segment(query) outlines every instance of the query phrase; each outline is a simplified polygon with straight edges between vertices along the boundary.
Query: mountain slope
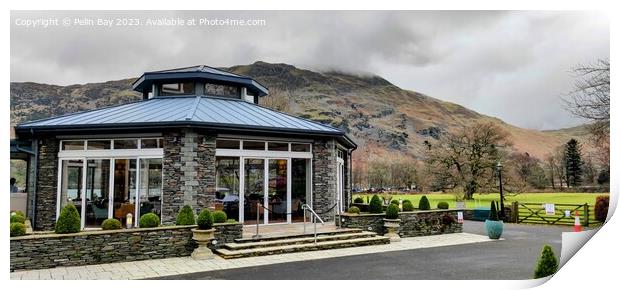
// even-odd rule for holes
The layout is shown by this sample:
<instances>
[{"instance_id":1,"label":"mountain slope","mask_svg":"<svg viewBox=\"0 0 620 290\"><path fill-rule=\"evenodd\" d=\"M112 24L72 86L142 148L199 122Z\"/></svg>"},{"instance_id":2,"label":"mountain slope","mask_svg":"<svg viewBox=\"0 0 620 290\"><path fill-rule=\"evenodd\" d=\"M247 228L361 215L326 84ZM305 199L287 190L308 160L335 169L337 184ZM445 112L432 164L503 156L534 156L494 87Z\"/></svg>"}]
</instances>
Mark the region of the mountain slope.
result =
<instances>
[{"instance_id":1,"label":"mountain slope","mask_svg":"<svg viewBox=\"0 0 620 290\"><path fill-rule=\"evenodd\" d=\"M478 121L489 121L497 124L507 131L516 149L541 158L575 135L579 140L586 137L573 130L539 131L520 128L506 123L498 119L483 115L459 105L443 101L415 92L401 89L381 77L355 75L338 72L317 72L296 68L292 65L257 62L250 65L235 66L223 69L236 73L251 76L270 89L270 98L288 99L288 112L342 128L360 145L360 152L381 155L394 152L420 158L425 147L424 141L438 139L446 132L454 131ZM141 98L140 94L131 90L132 79L80 85L60 86L32 83L11 83L11 126L20 122L137 100Z\"/></svg>"}]
</instances>

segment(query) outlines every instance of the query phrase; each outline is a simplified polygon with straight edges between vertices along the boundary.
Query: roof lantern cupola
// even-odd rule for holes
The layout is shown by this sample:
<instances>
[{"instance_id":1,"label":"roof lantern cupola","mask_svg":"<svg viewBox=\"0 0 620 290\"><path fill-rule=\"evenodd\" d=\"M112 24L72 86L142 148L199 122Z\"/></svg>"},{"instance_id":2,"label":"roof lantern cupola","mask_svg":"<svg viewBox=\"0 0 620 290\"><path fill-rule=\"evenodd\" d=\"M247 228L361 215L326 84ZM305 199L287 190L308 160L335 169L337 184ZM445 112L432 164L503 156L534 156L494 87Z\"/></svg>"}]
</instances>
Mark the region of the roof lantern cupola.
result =
<instances>
[{"instance_id":1,"label":"roof lantern cupola","mask_svg":"<svg viewBox=\"0 0 620 290\"><path fill-rule=\"evenodd\" d=\"M264 86L251 78L203 65L159 71L146 72L133 83L133 90L143 93L143 99L166 97L207 96L231 98L235 98L258 104L258 98L265 96L269 93L268 89Z\"/></svg>"}]
</instances>

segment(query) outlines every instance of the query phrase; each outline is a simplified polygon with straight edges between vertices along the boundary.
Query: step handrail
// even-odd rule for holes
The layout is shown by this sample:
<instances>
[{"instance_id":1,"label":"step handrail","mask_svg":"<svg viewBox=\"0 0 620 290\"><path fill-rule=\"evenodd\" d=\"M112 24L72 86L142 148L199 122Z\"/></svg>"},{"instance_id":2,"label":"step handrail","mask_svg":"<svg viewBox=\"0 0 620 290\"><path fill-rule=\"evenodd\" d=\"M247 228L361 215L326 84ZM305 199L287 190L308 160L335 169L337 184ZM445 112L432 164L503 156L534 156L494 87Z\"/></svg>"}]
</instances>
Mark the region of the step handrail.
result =
<instances>
[{"instance_id":1,"label":"step handrail","mask_svg":"<svg viewBox=\"0 0 620 290\"><path fill-rule=\"evenodd\" d=\"M306 232L306 211L310 211L312 215L312 222L314 225L314 242L316 245L317 241L317 236L316 219L318 219L324 226L324 222L316 212L307 204L304 204L300 207L303 209L304 213L304 235Z\"/></svg>"}]
</instances>

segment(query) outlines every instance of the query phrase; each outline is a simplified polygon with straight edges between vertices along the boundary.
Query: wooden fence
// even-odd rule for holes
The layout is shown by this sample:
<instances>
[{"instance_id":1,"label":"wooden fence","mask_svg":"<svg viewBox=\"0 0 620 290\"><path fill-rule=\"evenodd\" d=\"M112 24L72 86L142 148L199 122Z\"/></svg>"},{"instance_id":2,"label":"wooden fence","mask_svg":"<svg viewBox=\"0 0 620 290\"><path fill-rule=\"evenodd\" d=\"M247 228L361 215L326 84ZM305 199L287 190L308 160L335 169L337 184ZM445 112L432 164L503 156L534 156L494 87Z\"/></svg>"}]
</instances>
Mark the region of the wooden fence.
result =
<instances>
[{"instance_id":1,"label":"wooden fence","mask_svg":"<svg viewBox=\"0 0 620 290\"><path fill-rule=\"evenodd\" d=\"M516 209L517 214L515 218L517 223L545 224L552 225L565 225L570 226L574 225L576 213L579 212L580 222L582 226L589 227L600 226L601 222L597 221L594 217L594 209L586 203L584 204L555 204L551 207L547 208L547 204L533 203L523 203L513 202L513 209ZM549 208L550 212L546 212Z\"/></svg>"}]
</instances>

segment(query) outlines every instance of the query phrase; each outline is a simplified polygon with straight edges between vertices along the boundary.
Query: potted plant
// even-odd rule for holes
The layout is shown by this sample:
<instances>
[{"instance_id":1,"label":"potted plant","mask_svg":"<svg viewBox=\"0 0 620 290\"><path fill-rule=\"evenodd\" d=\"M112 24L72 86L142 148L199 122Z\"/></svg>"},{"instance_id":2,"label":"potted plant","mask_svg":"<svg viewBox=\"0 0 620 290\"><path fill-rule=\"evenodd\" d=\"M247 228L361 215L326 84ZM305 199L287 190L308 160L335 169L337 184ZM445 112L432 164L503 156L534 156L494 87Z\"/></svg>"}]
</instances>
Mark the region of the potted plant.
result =
<instances>
[{"instance_id":1,"label":"potted plant","mask_svg":"<svg viewBox=\"0 0 620 290\"><path fill-rule=\"evenodd\" d=\"M491 208L489 217L485 222L485 227L487 234L490 239L498 239L501 237L503 230L503 221L500 220L497 211L496 203L494 201L492 202L491 203Z\"/></svg>"},{"instance_id":2,"label":"potted plant","mask_svg":"<svg viewBox=\"0 0 620 290\"><path fill-rule=\"evenodd\" d=\"M384 226L387 231L386 236L390 238L390 242L400 242L400 237L398 234L398 229L400 225L401 220L398 218L399 208L396 204L390 204L387 208L386 212L386 216L383 220L384 222Z\"/></svg>"},{"instance_id":3,"label":"potted plant","mask_svg":"<svg viewBox=\"0 0 620 290\"><path fill-rule=\"evenodd\" d=\"M194 259L201 260L213 258L213 252L208 247L209 242L214 239L213 219L211 214L208 209L203 209L198 216L197 221L197 228L192 229L193 235L193 239L198 243L198 247L192 252L191 257Z\"/></svg>"}]
</instances>

